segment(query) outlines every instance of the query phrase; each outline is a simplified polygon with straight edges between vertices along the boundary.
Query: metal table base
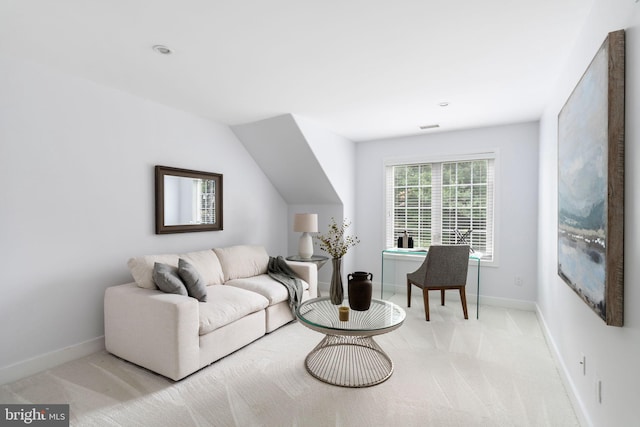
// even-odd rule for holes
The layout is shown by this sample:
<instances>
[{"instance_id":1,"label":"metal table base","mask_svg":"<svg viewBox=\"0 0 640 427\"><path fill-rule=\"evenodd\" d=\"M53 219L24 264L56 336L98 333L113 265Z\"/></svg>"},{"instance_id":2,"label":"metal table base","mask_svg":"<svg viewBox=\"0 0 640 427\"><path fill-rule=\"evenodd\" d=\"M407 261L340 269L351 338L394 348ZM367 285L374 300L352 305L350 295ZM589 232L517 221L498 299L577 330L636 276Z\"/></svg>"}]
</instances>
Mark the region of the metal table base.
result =
<instances>
[{"instance_id":1,"label":"metal table base","mask_svg":"<svg viewBox=\"0 0 640 427\"><path fill-rule=\"evenodd\" d=\"M345 336L327 335L309 354L305 360L305 367L312 376L324 382L337 386L359 388L378 384L388 379L393 374L393 362L372 337L356 336Z\"/></svg>"}]
</instances>

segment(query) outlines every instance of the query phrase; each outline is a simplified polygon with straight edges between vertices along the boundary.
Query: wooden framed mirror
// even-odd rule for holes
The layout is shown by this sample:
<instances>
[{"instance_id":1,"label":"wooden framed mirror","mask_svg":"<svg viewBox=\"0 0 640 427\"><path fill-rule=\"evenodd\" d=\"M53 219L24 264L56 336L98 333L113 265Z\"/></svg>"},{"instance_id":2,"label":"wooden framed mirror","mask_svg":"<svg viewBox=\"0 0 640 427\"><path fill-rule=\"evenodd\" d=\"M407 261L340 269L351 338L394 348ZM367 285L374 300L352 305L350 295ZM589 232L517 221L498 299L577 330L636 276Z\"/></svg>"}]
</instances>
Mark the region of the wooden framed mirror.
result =
<instances>
[{"instance_id":1,"label":"wooden framed mirror","mask_svg":"<svg viewBox=\"0 0 640 427\"><path fill-rule=\"evenodd\" d=\"M155 166L155 204L156 234L208 231L217 231L223 229L223 178L222 174L198 171L162 166Z\"/></svg>"}]
</instances>

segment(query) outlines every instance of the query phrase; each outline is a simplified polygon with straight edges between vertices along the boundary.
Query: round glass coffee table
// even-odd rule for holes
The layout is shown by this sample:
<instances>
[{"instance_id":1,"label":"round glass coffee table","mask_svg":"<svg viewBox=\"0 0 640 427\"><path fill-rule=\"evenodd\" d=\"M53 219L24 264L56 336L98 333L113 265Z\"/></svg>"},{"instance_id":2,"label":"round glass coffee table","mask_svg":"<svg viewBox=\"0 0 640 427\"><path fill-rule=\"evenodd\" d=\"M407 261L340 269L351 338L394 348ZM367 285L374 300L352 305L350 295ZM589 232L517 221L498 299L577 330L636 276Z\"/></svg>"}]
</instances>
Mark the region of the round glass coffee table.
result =
<instances>
[{"instance_id":1,"label":"round glass coffee table","mask_svg":"<svg viewBox=\"0 0 640 427\"><path fill-rule=\"evenodd\" d=\"M349 320L344 322L339 319L339 306L332 304L329 297L310 299L299 306L296 313L300 322L308 328L326 334L325 338L309 353L305 360L305 367L312 376L326 383L346 387L366 387L378 384L388 379L393 374L393 363L390 358L374 340L373 336L390 332L401 326L406 316L404 310L391 302L373 299L368 311L349 310Z\"/></svg>"}]
</instances>

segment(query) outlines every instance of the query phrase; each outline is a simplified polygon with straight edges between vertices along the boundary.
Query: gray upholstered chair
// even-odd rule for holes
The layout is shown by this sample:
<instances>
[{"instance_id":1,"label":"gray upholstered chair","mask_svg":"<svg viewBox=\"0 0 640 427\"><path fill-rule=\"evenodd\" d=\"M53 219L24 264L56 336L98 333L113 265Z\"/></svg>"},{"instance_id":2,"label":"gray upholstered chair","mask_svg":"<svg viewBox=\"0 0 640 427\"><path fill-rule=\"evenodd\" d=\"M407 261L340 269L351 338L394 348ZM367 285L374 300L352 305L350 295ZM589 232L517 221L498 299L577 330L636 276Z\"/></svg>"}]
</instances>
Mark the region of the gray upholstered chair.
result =
<instances>
[{"instance_id":1,"label":"gray upholstered chair","mask_svg":"<svg viewBox=\"0 0 640 427\"><path fill-rule=\"evenodd\" d=\"M407 274L408 307L411 307L411 286L415 285L423 290L423 296L426 320L430 321L429 299L428 290L441 290L441 305L445 305L445 290L458 289L465 319L468 319L465 287L466 285L470 250L468 245L435 245L430 247L423 263L415 272Z\"/></svg>"}]
</instances>

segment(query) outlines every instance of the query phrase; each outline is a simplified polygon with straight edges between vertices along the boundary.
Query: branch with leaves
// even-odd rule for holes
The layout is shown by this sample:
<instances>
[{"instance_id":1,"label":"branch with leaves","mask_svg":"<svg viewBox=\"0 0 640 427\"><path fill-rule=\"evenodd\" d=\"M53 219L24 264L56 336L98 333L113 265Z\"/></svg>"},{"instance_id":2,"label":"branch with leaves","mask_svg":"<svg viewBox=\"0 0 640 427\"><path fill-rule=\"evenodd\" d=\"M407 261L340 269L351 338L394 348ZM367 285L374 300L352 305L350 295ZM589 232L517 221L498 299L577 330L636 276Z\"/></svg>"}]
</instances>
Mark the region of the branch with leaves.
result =
<instances>
[{"instance_id":1,"label":"branch with leaves","mask_svg":"<svg viewBox=\"0 0 640 427\"><path fill-rule=\"evenodd\" d=\"M349 248L353 247L360 242L357 236L344 236L347 229L352 223L345 219L340 227L332 216L328 232L325 234L320 234L316 236L317 241L319 241L319 247L336 259L342 258L347 252Z\"/></svg>"}]
</instances>

